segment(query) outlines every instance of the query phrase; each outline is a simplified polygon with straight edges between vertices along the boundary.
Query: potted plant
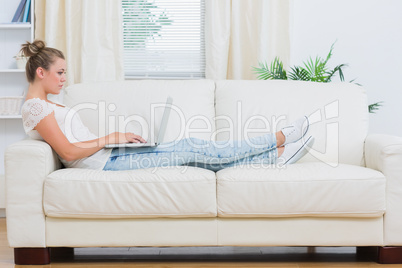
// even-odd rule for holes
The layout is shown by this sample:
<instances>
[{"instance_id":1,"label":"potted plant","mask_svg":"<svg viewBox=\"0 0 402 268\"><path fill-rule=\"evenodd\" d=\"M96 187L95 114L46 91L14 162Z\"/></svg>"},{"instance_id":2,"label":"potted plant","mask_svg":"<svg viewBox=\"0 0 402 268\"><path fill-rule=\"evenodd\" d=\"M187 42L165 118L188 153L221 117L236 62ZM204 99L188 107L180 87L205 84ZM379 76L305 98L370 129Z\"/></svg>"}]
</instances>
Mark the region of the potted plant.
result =
<instances>
[{"instance_id":1,"label":"potted plant","mask_svg":"<svg viewBox=\"0 0 402 268\"><path fill-rule=\"evenodd\" d=\"M294 66L290 68L290 71L286 71L281 60L277 57L269 64L260 62L258 67L253 67L255 73L259 76L256 77L261 80L275 79L309 81L326 83L331 82L333 77L338 73L340 81L344 81L343 67L344 69L348 64L342 64L338 65L332 69L328 68L327 64L332 55L334 44L332 44L331 48L326 58L324 59L318 56L314 59L310 57L302 66ZM382 101L368 105L368 109L370 113L374 113L382 105ZM353 80L349 82L355 82Z\"/></svg>"},{"instance_id":2,"label":"potted plant","mask_svg":"<svg viewBox=\"0 0 402 268\"><path fill-rule=\"evenodd\" d=\"M16 61L17 67L19 69L25 69L26 64L29 58L22 54L22 52L20 52L15 56L14 57Z\"/></svg>"}]
</instances>

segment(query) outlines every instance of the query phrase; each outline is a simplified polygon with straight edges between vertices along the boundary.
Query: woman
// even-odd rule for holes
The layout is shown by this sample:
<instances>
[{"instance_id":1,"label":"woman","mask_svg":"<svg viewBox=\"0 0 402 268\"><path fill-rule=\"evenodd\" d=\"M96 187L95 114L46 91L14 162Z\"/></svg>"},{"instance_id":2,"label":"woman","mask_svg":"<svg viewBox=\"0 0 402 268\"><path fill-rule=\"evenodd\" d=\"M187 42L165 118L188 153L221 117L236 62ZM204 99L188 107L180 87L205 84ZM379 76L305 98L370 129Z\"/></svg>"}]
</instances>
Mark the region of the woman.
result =
<instances>
[{"instance_id":1,"label":"woman","mask_svg":"<svg viewBox=\"0 0 402 268\"><path fill-rule=\"evenodd\" d=\"M22 53L29 58L26 67L26 73L29 87L25 102L22 107L22 113L24 128L27 134L34 139L43 139L53 148L65 166L70 167L111 170L120 170L146 168L161 166L186 165L200 166L216 171L226 167L251 163L286 164L294 163L304 155L313 142L313 138L302 139L308 128L308 117L303 117L289 126L274 134L268 134L251 139L246 142L241 141L233 147L220 148L221 143L196 139L184 139L152 148L108 149L103 148L106 144L138 142L146 142L142 137L133 133L127 133L115 132L100 138L91 133L81 121L78 115L74 116L70 124L65 125L65 117L71 109L54 103L47 99L47 94L59 94L66 79L66 63L63 53L56 49L47 47L43 41L36 40L32 43L28 42L22 45Z\"/></svg>"}]
</instances>

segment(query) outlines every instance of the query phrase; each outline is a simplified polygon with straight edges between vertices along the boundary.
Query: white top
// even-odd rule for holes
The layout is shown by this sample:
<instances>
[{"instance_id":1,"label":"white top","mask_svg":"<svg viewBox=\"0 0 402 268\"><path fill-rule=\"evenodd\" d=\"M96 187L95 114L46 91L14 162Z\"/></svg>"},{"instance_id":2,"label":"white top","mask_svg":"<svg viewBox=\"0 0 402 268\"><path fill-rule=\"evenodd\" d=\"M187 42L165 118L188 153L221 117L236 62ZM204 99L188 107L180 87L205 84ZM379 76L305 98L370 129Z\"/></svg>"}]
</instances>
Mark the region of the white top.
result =
<instances>
[{"instance_id":1,"label":"white top","mask_svg":"<svg viewBox=\"0 0 402 268\"><path fill-rule=\"evenodd\" d=\"M47 102L38 98L26 100L22 107L22 117L24 129L27 135L32 139L43 140L39 133L34 129L41 120L53 112L56 120L61 130L69 141L70 143L81 142L99 138L89 131L89 130L82 122L78 114L73 109L63 106L61 106ZM66 161L59 156L59 158L65 167L73 168L103 169L111 153L111 149L101 149L101 150L88 157L73 161Z\"/></svg>"}]
</instances>

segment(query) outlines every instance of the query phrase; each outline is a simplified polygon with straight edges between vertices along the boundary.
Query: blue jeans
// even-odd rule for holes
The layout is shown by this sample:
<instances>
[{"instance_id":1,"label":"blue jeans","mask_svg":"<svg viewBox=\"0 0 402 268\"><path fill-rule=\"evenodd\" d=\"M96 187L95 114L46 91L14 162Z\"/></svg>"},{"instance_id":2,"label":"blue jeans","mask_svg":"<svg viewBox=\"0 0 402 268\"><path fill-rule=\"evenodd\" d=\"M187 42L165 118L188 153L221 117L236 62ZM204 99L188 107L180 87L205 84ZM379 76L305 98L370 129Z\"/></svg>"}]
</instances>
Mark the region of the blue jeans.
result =
<instances>
[{"instance_id":1,"label":"blue jeans","mask_svg":"<svg viewBox=\"0 0 402 268\"><path fill-rule=\"evenodd\" d=\"M178 166L186 165L206 168L213 171L217 171L225 168L240 165L257 163L272 164L276 163L278 153L275 134L269 134L252 138L247 140L231 141L210 141L193 138L184 139L168 143L162 144L156 147L132 148L114 148L103 170L130 170L157 167Z\"/></svg>"}]
</instances>

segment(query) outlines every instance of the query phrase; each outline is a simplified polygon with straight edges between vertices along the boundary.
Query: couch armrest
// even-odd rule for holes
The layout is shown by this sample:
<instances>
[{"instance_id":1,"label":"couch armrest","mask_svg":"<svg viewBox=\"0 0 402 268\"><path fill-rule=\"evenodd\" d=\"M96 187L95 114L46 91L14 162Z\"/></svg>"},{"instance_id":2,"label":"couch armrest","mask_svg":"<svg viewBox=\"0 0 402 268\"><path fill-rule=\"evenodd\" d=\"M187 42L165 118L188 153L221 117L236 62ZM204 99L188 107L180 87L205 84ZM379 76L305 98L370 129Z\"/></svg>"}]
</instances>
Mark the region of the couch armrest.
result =
<instances>
[{"instance_id":1,"label":"couch armrest","mask_svg":"<svg viewBox=\"0 0 402 268\"><path fill-rule=\"evenodd\" d=\"M8 240L11 247L46 247L45 236L45 216L43 210L43 183L48 174L62 167L62 166L57 156L50 146L45 141L31 140L22 140L7 147L5 154L6 201L6 210L7 230Z\"/></svg>"},{"instance_id":2,"label":"couch armrest","mask_svg":"<svg viewBox=\"0 0 402 268\"><path fill-rule=\"evenodd\" d=\"M386 195L386 212L384 216L384 245L389 246L402 246L402 231L401 227L402 217L402 137L391 136L389 135L373 134L366 137L365 148L365 161L368 168L376 169L384 174L387 180Z\"/></svg>"}]
</instances>

